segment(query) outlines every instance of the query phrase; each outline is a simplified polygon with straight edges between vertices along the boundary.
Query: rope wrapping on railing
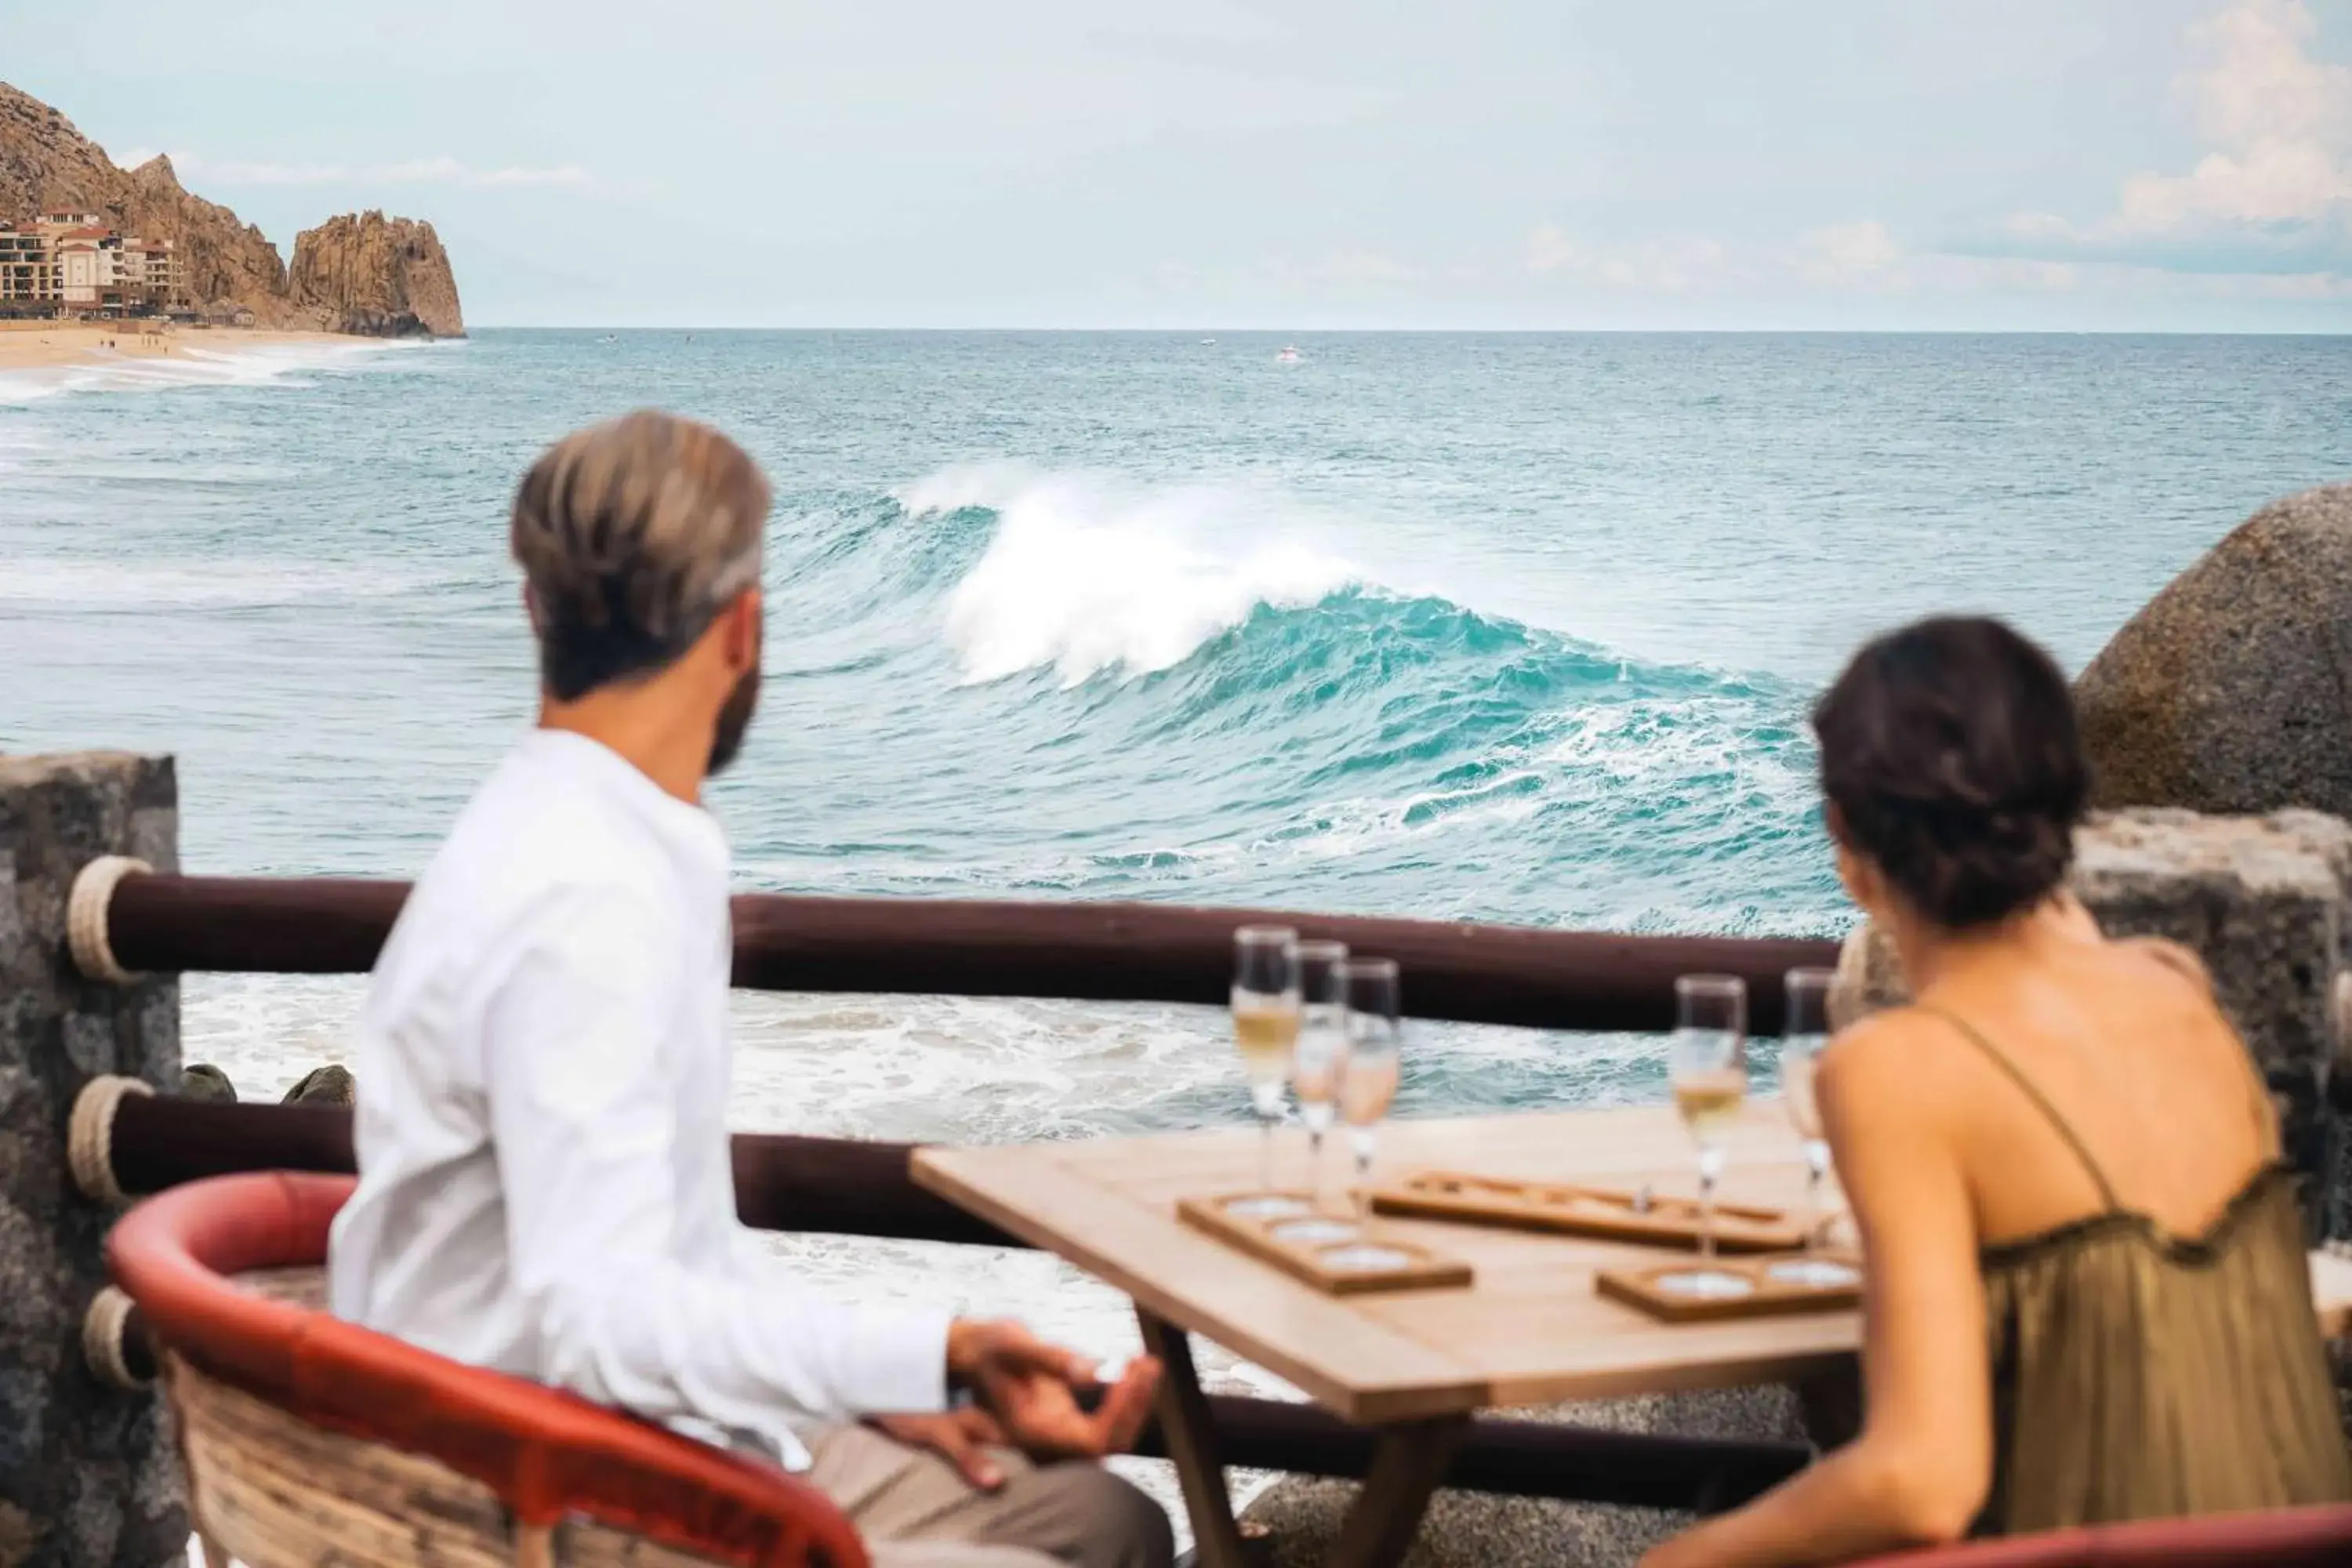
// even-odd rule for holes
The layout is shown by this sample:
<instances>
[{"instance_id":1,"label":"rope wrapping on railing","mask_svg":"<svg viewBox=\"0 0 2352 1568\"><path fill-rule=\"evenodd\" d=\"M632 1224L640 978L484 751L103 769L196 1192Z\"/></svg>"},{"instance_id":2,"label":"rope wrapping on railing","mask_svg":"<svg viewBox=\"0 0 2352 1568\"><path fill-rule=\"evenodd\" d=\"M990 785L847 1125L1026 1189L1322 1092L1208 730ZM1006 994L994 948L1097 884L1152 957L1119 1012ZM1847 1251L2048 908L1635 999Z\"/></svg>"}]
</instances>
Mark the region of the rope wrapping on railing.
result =
<instances>
[{"instance_id":1,"label":"rope wrapping on railing","mask_svg":"<svg viewBox=\"0 0 2352 1568\"><path fill-rule=\"evenodd\" d=\"M86 1364L100 1381L118 1390L137 1391L154 1382L152 1357L143 1342L143 1334L133 1331L134 1302L118 1287L109 1285L100 1290L85 1314L80 1340Z\"/></svg>"},{"instance_id":2,"label":"rope wrapping on railing","mask_svg":"<svg viewBox=\"0 0 2352 1568\"><path fill-rule=\"evenodd\" d=\"M130 1201L130 1194L119 1182L114 1166L113 1139L117 1116L127 1097L152 1098L153 1089L142 1080L117 1075L102 1075L90 1080L77 1096L69 1119L68 1133L68 1166L79 1190L92 1201L119 1208Z\"/></svg>"},{"instance_id":3,"label":"rope wrapping on railing","mask_svg":"<svg viewBox=\"0 0 2352 1568\"><path fill-rule=\"evenodd\" d=\"M124 968L117 960L110 943L109 925L112 898L125 877L152 873L152 867L143 860L123 856L103 856L90 861L78 873L69 889L67 915L68 947L77 966L86 977L119 985L134 984L140 975Z\"/></svg>"}]
</instances>

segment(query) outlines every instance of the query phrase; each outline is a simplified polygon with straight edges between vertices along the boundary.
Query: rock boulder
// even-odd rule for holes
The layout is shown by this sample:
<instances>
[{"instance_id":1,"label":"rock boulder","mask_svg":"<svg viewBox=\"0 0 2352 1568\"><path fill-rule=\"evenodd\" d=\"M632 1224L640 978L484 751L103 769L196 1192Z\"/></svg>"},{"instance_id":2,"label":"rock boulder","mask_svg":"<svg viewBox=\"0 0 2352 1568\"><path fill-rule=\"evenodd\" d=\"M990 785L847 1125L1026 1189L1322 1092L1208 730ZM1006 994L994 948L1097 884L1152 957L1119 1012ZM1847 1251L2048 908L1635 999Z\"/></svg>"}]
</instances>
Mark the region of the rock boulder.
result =
<instances>
[{"instance_id":1,"label":"rock boulder","mask_svg":"<svg viewBox=\"0 0 2352 1568\"><path fill-rule=\"evenodd\" d=\"M195 1101L212 1103L235 1103L238 1098L233 1082L222 1069L211 1064L189 1064L184 1069L181 1092L183 1098Z\"/></svg>"},{"instance_id":2,"label":"rock boulder","mask_svg":"<svg viewBox=\"0 0 2352 1568\"><path fill-rule=\"evenodd\" d=\"M340 216L298 236L289 279L289 299L296 309L313 313L327 330L382 336L463 337L464 324L448 258L431 224L370 212Z\"/></svg>"},{"instance_id":3,"label":"rock boulder","mask_svg":"<svg viewBox=\"0 0 2352 1568\"><path fill-rule=\"evenodd\" d=\"M2085 743L2095 766L2096 805L2166 805L2214 814L2250 815L2298 805L2352 818L2352 484L2310 490L2264 507L2209 551L2126 623L2079 678L2075 689Z\"/></svg>"},{"instance_id":4,"label":"rock boulder","mask_svg":"<svg viewBox=\"0 0 2352 1568\"><path fill-rule=\"evenodd\" d=\"M330 1064L313 1069L286 1092L282 1102L288 1104L317 1104L349 1106L354 1103L355 1082L348 1069L338 1064Z\"/></svg>"}]
</instances>

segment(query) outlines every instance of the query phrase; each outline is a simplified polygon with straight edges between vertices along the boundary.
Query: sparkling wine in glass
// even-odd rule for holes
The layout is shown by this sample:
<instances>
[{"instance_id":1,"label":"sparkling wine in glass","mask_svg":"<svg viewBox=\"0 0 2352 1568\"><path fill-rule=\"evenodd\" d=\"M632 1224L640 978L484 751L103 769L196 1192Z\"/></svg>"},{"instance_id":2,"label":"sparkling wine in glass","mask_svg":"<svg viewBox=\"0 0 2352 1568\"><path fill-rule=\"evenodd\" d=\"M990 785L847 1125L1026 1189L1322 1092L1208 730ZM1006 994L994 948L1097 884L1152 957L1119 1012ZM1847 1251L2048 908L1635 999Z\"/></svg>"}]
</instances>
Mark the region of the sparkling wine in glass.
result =
<instances>
[{"instance_id":1,"label":"sparkling wine in glass","mask_svg":"<svg viewBox=\"0 0 2352 1568\"><path fill-rule=\"evenodd\" d=\"M1302 1017L1291 1066L1291 1086L1307 1133L1310 1153L1309 1198L1320 1199L1323 1141L1333 1122L1339 1085L1348 1052L1347 1007L1340 970L1349 957L1346 945L1331 941L1301 942L1297 947Z\"/></svg>"},{"instance_id":2,"label":"sparkling wine in glass","mask_svg":"<svg viewBox=\"0 0 2352 1568\"><path fill-rule=\"evenodd\" d=\"M1746 1096L1746 993L1744 981L1733 975L1684 975L1676 981L1677 1026L1668 1047L1669 1077L1676 1106L1696 1145L1700 1184L1702 1257L1715 1254L1715 1193L1727 1162L1726 1134L1737 1120Z\"/></svg>"},{"instance_id":3,"label":"sparkling wine in glass","mask_svg":"<svg viewBox=\"0 0 2352 1568\"><path fill-rule=\"evenodd\" d=\"M1283 1114L1284 1090L1301 1023L1297 932L1286 927L1251 926L1238 929L1235 938L1235 965L1231 1004L1234 1032L1255 1112L1261 1125L1261 1191L1272 1189L1274 1130Z\"/></svg>"},{"instance_id":4,"label":"sparkling wine in glass","mask_svg":"<svg viewBox=\"0 0 2352 1568\"><path fill-rule=\"evenodd\" d=\"M1376 1129L1395 1097L1400 1077L1401 1020L1398 964L1388 959L1353 959L1340 965L1340 983L1345 1000L1348 1055L1339 1083L1339 1116L1349 1125L1355 1161L1357 1212L1360 1225L1369 1213L1369 1183L1375 1150Z\"/></svg>"},{"instance_id":5,"label":"sparkling wine in glass","mask_svg":"<svg viewBox=\"0 0 2352 1568\"><path fill-rule=\"evenodd\" d=\"M1808 1169L1806 1250L1819 1250L1822 1224L1822 1186L1830 1166L1830 1149L1823 1133L1815 1086L1819 1057L1829 1042L1828 1000L1834 973L1827 968L1801 968L1789 971L1784 979L1787 1012L1779 1061L1785 1104L1790 1119L1801 1138Z\"/></svg>"}]
</instances>

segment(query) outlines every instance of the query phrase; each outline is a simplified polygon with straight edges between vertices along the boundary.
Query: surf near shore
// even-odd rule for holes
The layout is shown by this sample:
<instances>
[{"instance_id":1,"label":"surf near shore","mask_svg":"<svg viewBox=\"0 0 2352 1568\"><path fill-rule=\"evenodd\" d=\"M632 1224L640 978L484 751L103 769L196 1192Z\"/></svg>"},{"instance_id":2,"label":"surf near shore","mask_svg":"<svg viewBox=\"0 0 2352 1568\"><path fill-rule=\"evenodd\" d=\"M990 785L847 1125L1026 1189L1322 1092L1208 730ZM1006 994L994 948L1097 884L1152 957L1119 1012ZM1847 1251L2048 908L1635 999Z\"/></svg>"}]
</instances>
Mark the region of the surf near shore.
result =
<instances>
[{"instance_id":1,"label":"surf near shore","mask_svg":"<svg viewBox=\"0 0 2352 1568\"><path fill-rule=\"evenodd\" d=\"M220 353L307 344L361 345L381 341L339 333L226 327L170 327L159 331L147 322L129 321L117 322L0 321L0 372L99 368L133 360L169 360L206 353Z\"/></svg>"}]
</instances>

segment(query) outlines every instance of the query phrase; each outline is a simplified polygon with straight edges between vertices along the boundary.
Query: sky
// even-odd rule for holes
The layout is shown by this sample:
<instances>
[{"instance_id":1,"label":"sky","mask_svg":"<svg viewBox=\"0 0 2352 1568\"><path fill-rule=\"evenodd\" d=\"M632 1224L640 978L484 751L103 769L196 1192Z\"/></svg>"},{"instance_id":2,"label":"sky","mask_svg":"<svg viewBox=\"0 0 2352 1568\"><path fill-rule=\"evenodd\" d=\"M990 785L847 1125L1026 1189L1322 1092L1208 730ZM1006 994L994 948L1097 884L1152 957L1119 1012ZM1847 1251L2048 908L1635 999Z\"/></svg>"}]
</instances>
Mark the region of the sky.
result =
<instances>
[{"instance_id":1,"label":"sky","mask_svg":"<svg viewBox=\"0 0 2352 1568\"><path fill-rule=\"evenodd\" d=\"M2345 331L2352 329L2352 0L405 0L396 7L342 0L0 0L0 77L58 107L123 163L167 151L190 188L234 208L280 244L331 213L373 206L433 221L451 253L474 325L1591 330L1762 329Z\"/></svg>"}]
</instances>

